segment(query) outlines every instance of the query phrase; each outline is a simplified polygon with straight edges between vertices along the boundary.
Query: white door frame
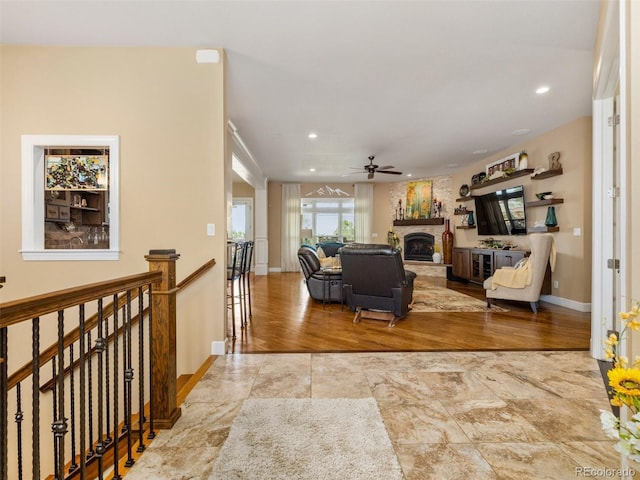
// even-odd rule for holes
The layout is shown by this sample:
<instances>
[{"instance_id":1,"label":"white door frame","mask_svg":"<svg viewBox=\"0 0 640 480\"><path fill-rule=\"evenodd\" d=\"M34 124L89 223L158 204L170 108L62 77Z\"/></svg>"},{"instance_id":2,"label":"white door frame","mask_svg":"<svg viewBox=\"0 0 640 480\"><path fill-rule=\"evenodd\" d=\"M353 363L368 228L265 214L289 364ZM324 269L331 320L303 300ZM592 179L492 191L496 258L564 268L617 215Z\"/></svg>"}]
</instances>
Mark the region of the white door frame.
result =
<instances>
[{"instance_id":1,"label":"white door frame","mask_svg":"<svg viewBox=\"0 0 640 480\"><path fill-rule=\"evenodd\" d=\"M626 145L626 101L625 2L613 1L607 3L599 55L596 59L596 71L594 77L593 124L592 237L592 280L591 353L594 358L604 359L604 341L607 336L607 330L615 330L619 328L616 315L616 304L622 305L628 291L625 259L628 246L627 233L628 228L626 220L629 206L629 191L624 184L628 173ZM620 259L620 267L616 282L612 272L607 266L607 259ZM609 120L614 114L614 101L617 105L619 119L617 130L609 125ZM620 97L616 103L616 95L619 90Z\"/></svg>"}]
</instances>

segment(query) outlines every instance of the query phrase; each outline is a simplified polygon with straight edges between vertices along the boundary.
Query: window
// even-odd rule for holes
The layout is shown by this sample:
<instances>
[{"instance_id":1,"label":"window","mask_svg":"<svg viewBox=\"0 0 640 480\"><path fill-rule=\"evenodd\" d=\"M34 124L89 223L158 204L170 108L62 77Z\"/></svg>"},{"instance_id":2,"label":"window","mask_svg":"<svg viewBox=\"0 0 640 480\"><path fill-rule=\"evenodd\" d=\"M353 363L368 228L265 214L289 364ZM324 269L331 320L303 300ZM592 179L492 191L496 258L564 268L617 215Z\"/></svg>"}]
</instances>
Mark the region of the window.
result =
<instances>
[{"instance_id":1,"label":"window","mask_svg":"<svg viewBox=\"0 0 640 480\"><path fill-rule=\"evenodd\" d=\"M22 255L25 260L117 260L119 256L119 138L114 136L47 135L22 135Z\"/></svg>"},{"instance_id":2,"label":"window","mask_svg":"<svg viewBox=\"0 0 640 480\"><path fill-rule=\"evenodd\" d=\"M301 211L302 213L301 232L301 243L314 243L324 241L333 241L352 242L355 240L354 221L354 198L342 199L308 199L302 199Z\"/></svg>"}]
</instances>

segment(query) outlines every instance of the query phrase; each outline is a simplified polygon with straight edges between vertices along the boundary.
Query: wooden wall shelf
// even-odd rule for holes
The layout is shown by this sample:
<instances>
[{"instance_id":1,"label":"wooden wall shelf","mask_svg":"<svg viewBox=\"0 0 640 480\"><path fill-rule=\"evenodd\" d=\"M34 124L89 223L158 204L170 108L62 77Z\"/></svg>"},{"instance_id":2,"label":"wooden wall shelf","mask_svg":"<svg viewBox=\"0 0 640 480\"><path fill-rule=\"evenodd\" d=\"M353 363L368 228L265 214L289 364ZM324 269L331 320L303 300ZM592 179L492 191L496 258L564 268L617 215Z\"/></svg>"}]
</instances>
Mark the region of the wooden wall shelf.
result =
<instances>
[{"instance_id":1,"label":"wooden wall shelf","mask_svg":"<svg viewBox=\"0 0 640 480\"><path fill-rule=\"evenodd\" d=\"M563 174L563 170L561 169L558 169L554 170L549 170L536 175L531 177L533 181L534 180L539 180Z\"/></svg>"},{"instance_id":2,"label":"wooden wall shelf","mask_svg":"<svg viewBox=\"0 0 640 480\"><path fill-rule=\"evenodd\" d=\"M457 202L466 202L474 199L474 197L470 195L469 196L457 198L456 201Z\"/></svg>"},{"instance_id":3,"label":"wooden wall shelf","mask_svg":"<svg viewBox=\"0 0 640 480\"><path fill-rule=\"evenodd\" d=\"M474 225L471 226L467 225L463 225L461 226L456 226L456 229L464 229L462 230L471 229L476 229L476 226Z\"/></svg>"},{"instance_id":4,"label":"wooden wall shelf","mask_svg":"<svg viewBox=\"0 0 640 480\"><path fill-rule=\"evenodd\" d=\"M551 205L556 204L560 204L564 203L564 199L560 198L554 198L552 199L527 202L525 204L526 207L534 207Z\"/></svg>"},{"instance_id":5,"label":"wooden wall shelf","mask_svg":"<svg viewBox=\"0 0 640 480\"><path fill-rule=\"evenodd\" d=\"M527 233L540 233L553 232L557 232L561 229L557 226L553 227L549 227L545 226L543 227L531 227L527 228Z\"/></svg>"},{"instance_id":6,"label":"wooden wall shelf","mask_svg":"<svg viewBox=\"0 0 640 480\"><path fill-rule=\"evenodd\" d=\"M394 226L402 226L425 225L444 225L444 217L439 217L441 218L419 219L397 220L392 221Z\"/></svg>"},{"instance_id":7,"label":"wooden wall shelf","mask_svg":"<svg viewBox=\"0 0 640 480\"><path fill-rule=\"evenodd\" d=\"M483 188L492 185L505 182L516 178L524 176L529 175L535 170L533 169L524 169L522 170L518 170L507 176L498 178L491 180L486 181L483 183L472 185L470 186L470 190L474 190Z\"/></svg>"}]
</instances>

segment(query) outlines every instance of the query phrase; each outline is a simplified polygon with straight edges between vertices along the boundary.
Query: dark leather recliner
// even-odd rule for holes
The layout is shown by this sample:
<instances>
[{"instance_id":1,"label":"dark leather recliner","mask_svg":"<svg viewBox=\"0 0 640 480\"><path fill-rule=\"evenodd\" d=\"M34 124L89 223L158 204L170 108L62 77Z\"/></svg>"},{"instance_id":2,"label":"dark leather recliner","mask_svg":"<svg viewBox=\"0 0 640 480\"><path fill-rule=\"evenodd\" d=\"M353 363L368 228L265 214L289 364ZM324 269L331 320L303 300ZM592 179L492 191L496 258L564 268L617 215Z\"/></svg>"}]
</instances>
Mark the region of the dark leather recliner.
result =
<instances>
[{"instance_id":1,"label":"dark leather recliner","mask_svg":"<svg viewBox=\"0 0 640 480\"><path fill-rule=\"evenodd\" d=\"M390 320L389 326L394 326L397 320L406 316L409 312L413 294L413 285L416 274L410 271L405 271L402 260L401 250L387 245L352 244L344 247L340 250L342 269L342 275L345 303L353 310L357 312L353 322L358 322L361 316L381 319ZM386 316L372 315L376 312L389 312ZM364 315L363 310L373 310Z\"/></svg>"},{"instance_id":2,"label":"dark leather recliner","mask_svg":"<svg viewBox=\"0 0 640 480\"><path fill-rule=\"evenodd\" d=\"M316 252L311 248L307 246L301 246L298 251L298 257L308 290L311 297L317 300L328 301L342 302L343 297L342 280L342 276L341 272L323 272L321 268L320 260Z\"/></svg>"}]
</instances>

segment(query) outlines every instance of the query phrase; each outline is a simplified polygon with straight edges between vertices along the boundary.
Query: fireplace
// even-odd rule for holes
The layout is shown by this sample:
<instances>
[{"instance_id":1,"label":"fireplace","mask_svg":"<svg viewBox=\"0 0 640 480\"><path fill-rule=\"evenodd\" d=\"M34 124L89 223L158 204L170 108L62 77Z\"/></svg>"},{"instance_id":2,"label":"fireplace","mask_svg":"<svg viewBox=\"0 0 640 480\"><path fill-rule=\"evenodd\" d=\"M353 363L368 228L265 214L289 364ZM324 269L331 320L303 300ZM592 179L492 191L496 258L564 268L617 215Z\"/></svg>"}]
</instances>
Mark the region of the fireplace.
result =
<instances>
[{"instance_id":1,"label":"fireplace","mask_svg":"<svg viewBox=\"0 0 640 480\"><path fill-rule=\"evenodd\" d=\"M404 236L404 260L433 261L434 245L434 236L428 233L410 233Z\"/></svg>"}]
</instances>

